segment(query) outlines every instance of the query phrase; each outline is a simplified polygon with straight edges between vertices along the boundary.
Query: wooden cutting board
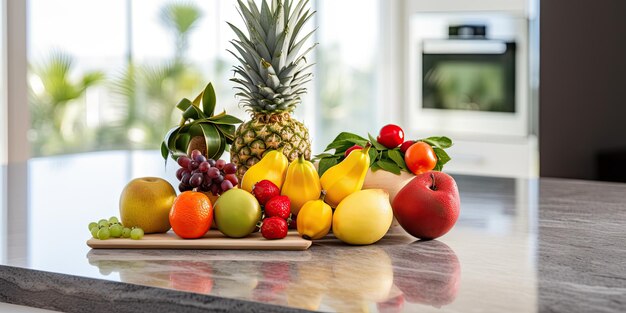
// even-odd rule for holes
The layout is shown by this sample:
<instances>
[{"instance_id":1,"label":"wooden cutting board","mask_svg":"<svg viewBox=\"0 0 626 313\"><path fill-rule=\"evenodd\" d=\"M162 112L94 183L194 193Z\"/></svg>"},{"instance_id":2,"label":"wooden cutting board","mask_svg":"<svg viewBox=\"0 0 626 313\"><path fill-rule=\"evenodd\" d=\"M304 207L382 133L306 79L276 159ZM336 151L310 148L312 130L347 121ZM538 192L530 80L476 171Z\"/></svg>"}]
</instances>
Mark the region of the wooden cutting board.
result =
<instances>
[{"instance_id":1,"label":"wooden cutting board","mask_svg":"<svg viewBox=\"0 0 626 313\"><path fill-rule=\"evenodd\" d=\"M296 231L290 231L285 239L273 240L268 240L262 237L260 233L254 233L244 238L235 239L226 237L217 230L210 230L204 237L197 239L183 239L179 237L172 232L157 234L147 234L140 240L136 240L121 238L113 238L105 240L100 240L92 238L87 241L88 246L94 249L181 249L234 250L307 250L311 245L311 241L301 238Z\"/></svg>"}]
</instances>

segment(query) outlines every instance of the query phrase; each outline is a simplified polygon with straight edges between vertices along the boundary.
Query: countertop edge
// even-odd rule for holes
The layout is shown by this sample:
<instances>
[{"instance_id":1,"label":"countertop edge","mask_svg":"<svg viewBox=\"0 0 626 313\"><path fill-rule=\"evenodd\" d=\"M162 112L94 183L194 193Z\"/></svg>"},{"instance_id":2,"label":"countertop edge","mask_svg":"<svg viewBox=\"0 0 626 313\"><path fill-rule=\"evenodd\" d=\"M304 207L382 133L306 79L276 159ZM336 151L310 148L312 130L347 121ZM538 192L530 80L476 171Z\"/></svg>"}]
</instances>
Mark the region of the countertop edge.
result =
<instances>
[{"instance_id":1,"label":"countertop edge","mask_svg":"<svg viewBox=\"0 0 626 313\"><path fill-rule=\"evenodd\" d=\"M213 312L312 312L304 310L262 303L187 292L147 286L49 272L5 265L0 265L0 301L19 305L65 312L130 312L168 313L173 312L205 312L209 310Z\"/></svg>"}]
</instances>

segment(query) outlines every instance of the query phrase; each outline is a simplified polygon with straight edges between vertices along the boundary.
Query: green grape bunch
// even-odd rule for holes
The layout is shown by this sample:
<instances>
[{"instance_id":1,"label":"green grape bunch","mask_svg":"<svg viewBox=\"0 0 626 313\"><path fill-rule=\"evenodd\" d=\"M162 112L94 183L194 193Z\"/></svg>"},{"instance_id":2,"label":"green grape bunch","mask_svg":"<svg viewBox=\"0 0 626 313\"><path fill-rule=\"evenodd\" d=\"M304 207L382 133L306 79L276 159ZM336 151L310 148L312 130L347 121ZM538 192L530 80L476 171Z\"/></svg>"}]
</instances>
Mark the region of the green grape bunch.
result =
<instances>
[{"instance_id":1,"label":"green grape bunch","mask_svg":"<svg viewBox=\"0 0 626 313\"><path fill-rule=\"evenodd\" d=\"M88 226L91 234L94 239L105 240L112 238L129 238L133 240L139 240L143 238L144 232L141 228L135 227L130 228L124 227L117 217L112 217L108 219L102 219L97 222L90 222Z\"/></svg>"}]
</instances>

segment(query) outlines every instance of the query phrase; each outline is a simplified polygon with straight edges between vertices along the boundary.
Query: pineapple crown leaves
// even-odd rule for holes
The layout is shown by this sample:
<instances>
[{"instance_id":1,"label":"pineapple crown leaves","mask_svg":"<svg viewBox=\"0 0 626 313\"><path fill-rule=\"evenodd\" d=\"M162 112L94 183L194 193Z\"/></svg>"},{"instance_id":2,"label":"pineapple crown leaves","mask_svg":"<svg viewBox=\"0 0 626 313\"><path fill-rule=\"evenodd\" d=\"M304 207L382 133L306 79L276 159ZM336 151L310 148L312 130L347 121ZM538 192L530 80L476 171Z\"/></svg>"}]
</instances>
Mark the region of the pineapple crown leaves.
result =
<instances>
[{"instance_id":1,"label":"pineapple crown leaves","mask_svg":"<svg viewBox=\"0 0 626 313\"><path fill-rule=\"evenodd\" d=\"M301 53L303 47L314 33L315 29L300 38L299 34L306 22L316 13L306 8L310 0L300 0L296 3L291 0L271 0L271 7L267 0L262 0L260 9L253 0L247 0L247 6L243 0L238 0L238 11L246 26L247 34L233 24L227 23L235 33L238 38L231 41L235 51L228 50L241 64L233 67L234 76L231 80L237 84L236 88L239 92L235 95L241 98L240 104L248 108L249 112L260 113L292 112L301 101L301 96L307 92L304 85L312 79L312 74L309 70L313 64L308 64L305 56L317 46L316 42Z\"/></svg>"},{"instance_id":2,"label":"pineapple crown leaves","mask_svg":"<svg viewBox=\"0 0 626 313\"><path fill-rule=\"evenodd\" d=\"M204 137L207 150L202 152L208 158L219 159L228 145L232 144L235 138L235 125L243 122L234 116L228 115L224 110L221 114L214 115L216 103L216 97L214 87L210 82L203 91L192 101L186 98L182 99L176 106L182 113L182 118L179 125L169 130L164 139L161 145L161 154L167 163L168 155L174 159L187 154L187 149L192 138L198 136Z\"/></svg>"}]
</instances>

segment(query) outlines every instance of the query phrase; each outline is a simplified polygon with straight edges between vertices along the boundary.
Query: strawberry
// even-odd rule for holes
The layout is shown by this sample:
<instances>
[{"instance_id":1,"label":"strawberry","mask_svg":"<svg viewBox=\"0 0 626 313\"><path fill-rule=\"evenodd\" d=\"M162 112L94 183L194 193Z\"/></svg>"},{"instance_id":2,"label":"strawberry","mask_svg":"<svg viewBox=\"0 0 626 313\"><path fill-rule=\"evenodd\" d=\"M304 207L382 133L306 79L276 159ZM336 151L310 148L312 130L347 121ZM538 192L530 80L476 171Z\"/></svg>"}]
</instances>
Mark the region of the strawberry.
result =
<instances>
[{"instance_id":1,"label":"strawberry","mask_svg":"<svg viewBox=\"0 0 626 313\"><path fill-rule=\"evenodd\" d=\"M268 180L262 180L255 184L252 190L252 193L262 206L264 205L272 198L280 195L280 189L272 182Z\"/></svg>"},{"instance_id":2,"label":"strawberry","mask_svg":"<svg viewBox=\"0 0 626 313\"><path fill-rule=\"evenodd\" d=\"M267 239L281 239L287 237L288 227L286 220L276 216L275 217L271 217L264 219L261 228L261 232L263 237Z\"/></svg>"},{"instance_id":3,"label":"strawberry","mask_svg":"<svg viewBox=\"0 0 626 313\"><path fill-rule=\"evenodd\" d=\"M290 209L290 199L286 196L277 196L270 199L265 205L265 217L273 217L277 216L286 220L289 218L291 212Z\"/></svg>"}]
</instances>

